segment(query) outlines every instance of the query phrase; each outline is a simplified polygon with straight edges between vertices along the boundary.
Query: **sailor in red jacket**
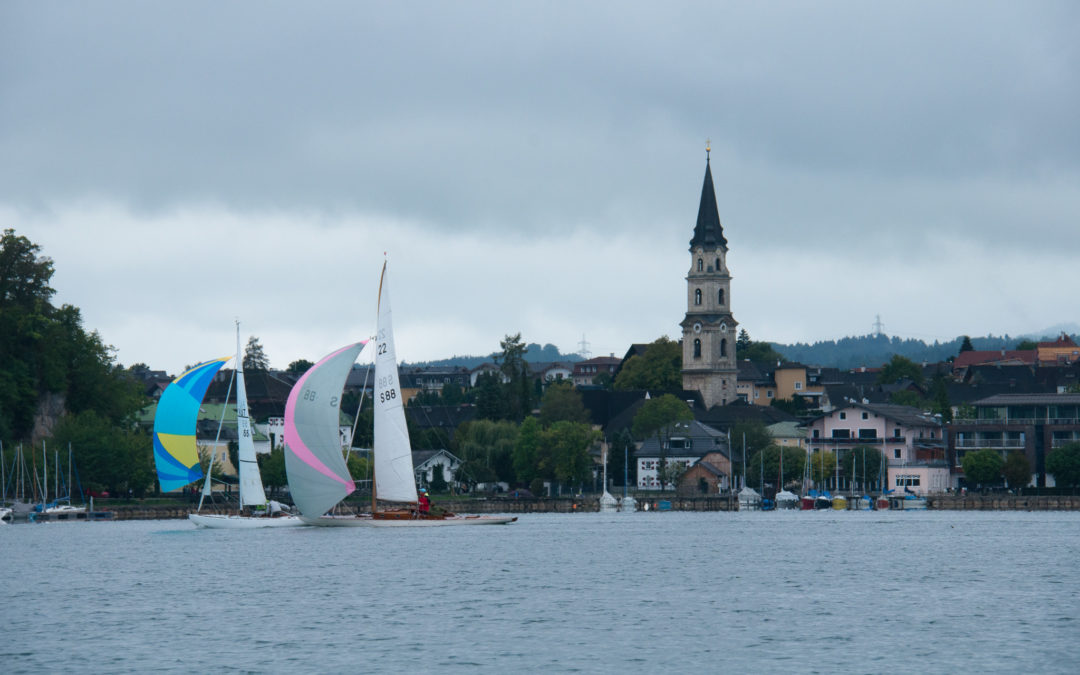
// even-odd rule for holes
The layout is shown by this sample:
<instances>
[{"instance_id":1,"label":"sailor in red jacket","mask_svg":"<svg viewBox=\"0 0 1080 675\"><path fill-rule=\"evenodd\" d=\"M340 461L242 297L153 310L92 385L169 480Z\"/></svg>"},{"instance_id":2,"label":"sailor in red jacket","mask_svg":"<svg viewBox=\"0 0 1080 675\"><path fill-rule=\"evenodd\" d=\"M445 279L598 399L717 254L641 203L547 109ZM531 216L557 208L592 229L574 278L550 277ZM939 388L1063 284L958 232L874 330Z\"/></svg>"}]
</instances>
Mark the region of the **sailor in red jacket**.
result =
<instances>
[{"instance_id":1,"label":"sailor in red jacket","mask_svg":"<svg viewBox=\"0 0 1080 675\"><path fill-rule=\"evenodd\" d=\"M418 501L418 510L421 515L427 515L430 511L430 500L426 489L421 488Z\"/></svg>"}]
</instances>

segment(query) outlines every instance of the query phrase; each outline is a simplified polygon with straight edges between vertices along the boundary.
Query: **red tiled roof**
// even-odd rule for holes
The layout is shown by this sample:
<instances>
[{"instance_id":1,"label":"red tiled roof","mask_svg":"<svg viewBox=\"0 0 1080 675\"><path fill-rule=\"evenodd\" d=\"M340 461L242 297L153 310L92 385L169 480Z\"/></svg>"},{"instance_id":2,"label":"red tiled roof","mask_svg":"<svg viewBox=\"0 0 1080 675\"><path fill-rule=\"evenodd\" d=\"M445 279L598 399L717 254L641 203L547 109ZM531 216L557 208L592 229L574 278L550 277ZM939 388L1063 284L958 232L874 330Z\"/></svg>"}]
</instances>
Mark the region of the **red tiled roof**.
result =
<instances>
[{"instance_id":1,"label":"red tiled roof","mask_svg":"<svg viewBox=\"0 0 1080 675\"><path fill-rule=\"evenodd\" d=\"M1035 365L1037 358L1037 350L969 350L959 354L953 364L954 370L968 367L973 365L990 364L1012 362L1028 365Z\"/></svg>"}]
</instances>

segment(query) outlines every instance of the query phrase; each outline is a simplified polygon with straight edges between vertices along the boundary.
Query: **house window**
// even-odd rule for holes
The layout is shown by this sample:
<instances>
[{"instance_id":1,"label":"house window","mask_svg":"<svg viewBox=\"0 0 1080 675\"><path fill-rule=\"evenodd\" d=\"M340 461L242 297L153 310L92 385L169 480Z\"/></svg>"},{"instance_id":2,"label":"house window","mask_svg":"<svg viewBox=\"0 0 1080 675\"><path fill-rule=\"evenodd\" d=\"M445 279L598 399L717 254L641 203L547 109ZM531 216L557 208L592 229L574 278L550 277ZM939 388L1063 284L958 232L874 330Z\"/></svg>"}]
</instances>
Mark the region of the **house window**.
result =
<instances>
[{"instance_id":1,"label":"house window","mask_svg":"<svg viewBox=\"0 0 1080 675\"><path fill-rule=\"evenodd\" d=\"M774 393L772 390L768 390L767 393L767 398L771 399L774 398Z\"/></svg>"},{"instance_id":2,"label":"house window","mask_svg":"<svg viewBox=\"0 0 1080 675\"><path fill-rule=\"evenodd\" d=\"M846 413L844 412L840 412L839 414L839 418L842 420L846 420Z\"/></svg>"},{"instance_id":3,"label":"house window","mask_svg":"<svg viewBox=\"0 0 1080 675\"><path fill-rule=\"evenodd\" d=\"M861 439L877 439L876 429L871 428L869 429L858 429L858 437Z\"/></svg>"},{"instance_id":4,"label":"house window","mask_svg":"<svg viewBox=\"0 0 1080 675\"><path fill-rule=\"evenodd\" d=\"M722 339L720 343L720 356L722 357L726 357L726 346L727 342L726 339Z\"/></svg>"},{"instance_id":5,"label":"house window","mask_svg":"<svg viewBox=\"0 0 1080 675\"><path fill-rule=\"evenodd\" d=\"M894 438L901 438L902 436L901 429L899 428L895 428L894 431Z\"/></svg>"},{"instance_id":6,"label":"house window","mask_svg":"<svg viewBox=\"0 0 1080 675\"><path fill-rule=\"evenodd\" d=\"M695 305L701 305L702 301L702 293L700 289L695 289Z\"/></svg>"},{"instance_id":7,"label":"house window","mask_svg":"<svg viewBox=\"0 0 1080 675\"><path fill-rule=\"evenodd\" d=\"M894 451L894 459L900 459L902 451L901 448L895 448Z\"/></svg>"},{"instance_id":8,"label":"house window","mask_svg":"<svg viewBox=\"0 0 1080 675\"><path fill-rule=\"evenodd\" d=\"M817 440L820 436L820 430L818 429L814 429L813 432L813 438Z\"/></svg>"},{"instance_id":9,"label":"house window","mask_svg":"<svg viewBox=\"0 0 1080 675\"><path fill-rule=\"evenodd\" d=\"M756 389L754 392L754 398L757 399L759 398L760 392L759 393Z\"/></svg>"},{"instance_id":10,"label":"house window","mask_svg":"<svg viewBox=\"0 0 1080 675\"><path fill-rule=\"evenodd\" d=\"M861 417L863 420L867 420L868 418L869 417L867 412L862 412Z\"/></svg>"},{"instance_id":11,"label":"house window","mask_svg":"<svg viewBox=\"0 0 1080 675\"><path fill-rule=\"evenodd\" d=\"M851 438L849 429L832 429L832 438L837 439L847 439Z\"/></svg>"},{"instance_id":12,"label":"house window","mask_svg":"<svg viewBox=\"0 0 1080 675\"><path fill-rule=\"evenodd\" d=\"M693 345L693 358L701 358L701 339L695 339Z\"/></svg>"},{"instance_id":13,"label":"house window","mask_svg":"<svg viewBox=\"0 0 1080 675\"><path fill-rule=\"evenodd\" d=\"M699 272L703 271L703 260L698 258L697 263L697 271Z\"/></svg>"},{"instance_id":14,"label":"house window","mask_svg":"<svg viewBox=\"0 0 1080 675\"><path fill-rule=\"evenodd\" d=\"M797 392L803 388L803 383L797 380L794 384L794 388Z\"/></svg>"},{"instance_id":15,"label":"house window","mask_svg":"<svg viewBox=\"0 0 1080 675\"><path fill-rule=\"evenodd\" d=\"M719 289L718 296L718 302L720 305L724 305L725 301L725 294L724 289Z\"/></svg>"}]
</instances>

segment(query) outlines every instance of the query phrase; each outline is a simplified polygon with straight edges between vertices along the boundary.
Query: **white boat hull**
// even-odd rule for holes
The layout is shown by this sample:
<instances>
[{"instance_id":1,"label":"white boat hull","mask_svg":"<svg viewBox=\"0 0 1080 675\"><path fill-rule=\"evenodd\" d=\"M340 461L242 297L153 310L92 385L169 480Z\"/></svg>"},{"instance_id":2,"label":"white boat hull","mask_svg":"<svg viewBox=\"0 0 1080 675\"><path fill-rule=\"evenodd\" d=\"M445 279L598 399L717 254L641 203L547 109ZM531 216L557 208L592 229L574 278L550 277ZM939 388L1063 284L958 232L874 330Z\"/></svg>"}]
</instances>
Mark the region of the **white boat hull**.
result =
<instances>
[{"instance_id":1,"label":"white boat hull","mask_svg":"<svg viewBox=\"0 0 1080 675\"><path fill-rule=\"evenodd\" d=\"M307 524L297 516L285 516L275 517L257 516L253 517L210 514L189 514L189 520L198 527L212 529L249 529L287 527L293 527L302 526Z\"/></svg>"},{"instance_id":2,"label":"white boat hull","mask_svg":"<svg viewBox=\"0 0 1080 675\"><path fill-rule=\"evenodd\" d=\"M311 525L323 527L432 527L455 526L488 525L499 525L513 523L518 518L511 516L457 516L441 519L412 519L408 518L396 519L375 519L366 514L358 516L324 516L320 518L308 518L300 516L304 522Z\"/></svg>"},{"instance_id":3,"label":"white boat hull","mask_svg":"<svg viewBox=\"0 0 1080 675\"><path fill-rule=\"evenodd\" d=\"M86 513L86 507L84 506L77 507L68 505L58 505L60 506L49 507L44 510L44 513L49 514L75 514Z\"/></svg>"}]
</instances>

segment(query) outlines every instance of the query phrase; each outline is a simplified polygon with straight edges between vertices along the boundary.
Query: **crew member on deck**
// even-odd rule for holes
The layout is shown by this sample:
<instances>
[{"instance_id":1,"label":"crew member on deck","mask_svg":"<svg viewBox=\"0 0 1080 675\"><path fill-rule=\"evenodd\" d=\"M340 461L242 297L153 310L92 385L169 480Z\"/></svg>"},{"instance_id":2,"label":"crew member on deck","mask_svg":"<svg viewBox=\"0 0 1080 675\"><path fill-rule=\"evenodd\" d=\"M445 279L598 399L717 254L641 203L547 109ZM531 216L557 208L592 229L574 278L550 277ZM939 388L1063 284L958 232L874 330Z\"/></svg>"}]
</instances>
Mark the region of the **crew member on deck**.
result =
<instances>
[{"instance_id":1,"label":"crew member on deck","mask_svg":"<svg viewBox=\"0 0 1080 675\"><path fill-rule=\"evenodd\" d=\"M418 501L418 510L421 515L427 515L430 511L430 500L426 489L421 488Z\"/></svg>"}]
</instances>

